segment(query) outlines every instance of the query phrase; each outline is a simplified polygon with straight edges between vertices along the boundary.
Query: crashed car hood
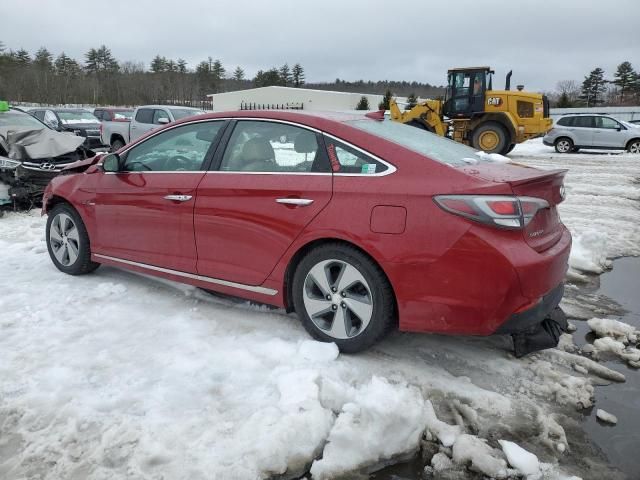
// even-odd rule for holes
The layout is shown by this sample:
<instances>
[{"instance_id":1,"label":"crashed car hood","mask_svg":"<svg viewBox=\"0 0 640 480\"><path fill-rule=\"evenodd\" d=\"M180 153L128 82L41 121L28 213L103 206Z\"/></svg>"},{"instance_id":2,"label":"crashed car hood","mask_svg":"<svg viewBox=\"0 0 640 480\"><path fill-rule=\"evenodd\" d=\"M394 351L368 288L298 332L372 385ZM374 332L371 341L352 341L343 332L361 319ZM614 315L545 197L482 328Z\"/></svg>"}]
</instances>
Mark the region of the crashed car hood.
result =
<instances>
[{"instance_id":1,"label":"crashed car hood","mask_svg":"<svg viewBox=\"0 0 640 480\"><path fill-rule=\"evenodd\" d=\"M9 146L15 145L23 147L24 151L29 159L36 159L56 157L76 150L85 141L84 137L62 133L47 128L39 129L17 129L14 127L5 128L0 128L0 133L5 139ZM26 160L20 152L22 149L15 149L11 148L8 157L17 160Z\"/></svg>"}]
</instances>

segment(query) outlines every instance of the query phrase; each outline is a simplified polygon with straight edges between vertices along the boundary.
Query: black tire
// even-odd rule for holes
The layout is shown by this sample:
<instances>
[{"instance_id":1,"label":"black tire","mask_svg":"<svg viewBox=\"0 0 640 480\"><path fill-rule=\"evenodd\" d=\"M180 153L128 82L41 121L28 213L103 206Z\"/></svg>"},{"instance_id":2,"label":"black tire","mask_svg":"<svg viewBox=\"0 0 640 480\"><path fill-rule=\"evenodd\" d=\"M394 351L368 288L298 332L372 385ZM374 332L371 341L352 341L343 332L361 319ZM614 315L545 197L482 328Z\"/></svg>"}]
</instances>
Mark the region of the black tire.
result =
<instances>
[{"instance_id":1,"label":"black tire","mask_svg":"<svg viewBox=\"0 0 640 480\"><path fill-rule=\"evenodd\" d=\"M112 141L111 146L111 152L115 152L122 148L125 144L123 140L119 139L116 139Z\"/></svg>"},{"instance_id":2,"label":"black tire","mask_svg":"<svg viewBox=\"0 0 640 480\"><path fill-rule=\"evenodd\" d=\"M49 254L52 261L58 270L71 275L80 275L92 272L98 268L101 264L91 261L90 240L85 225L77 211L67 203L57 203L48 214L46 229L46 241ZM60 237L58 241L55 236Z\"/></svg>"},{"instance_id":3,"label":"black tire","mask_svg":"<svg viewBox=\"0 0 640 480\"><path fill-rule=\"evenodd\" d=\"M500 124L496 122L487 122L474 129L472 137L472 144L474 148L490 153L504 154L509 146L512 142L510 136L504 127ZM489 137L490 140L495 140L490 142L483 137ZM491 145L490 147L487 143Z\"/></svg>"},{"instance_id":4,"label":"black tire","mask_svg":"<svg viewBox=\"0 0 640 480\"><path fill-rule=\"evenodd\" d=\"M513 143L509 145L504 153L504 154L508 154L509 153L515 148L516 144L514 143Z\"/></svg>"},{"instance_id":5,"label":"black tire","mask_svg":"<svg viewBox=\"0 0 640 480\"><path fill-rule=\"evenodd\" d=\"M364 254L354 247L340 243L328 243L312 250L300 261L293 276L292 293L294 308L304 327L311 336L319 341L336 343L341 352L354 353L365 350L380 340L395 324L396 315L395 300L392 288L384 273L377 264ZM342 292L335 289L327 295L336 298L328 299L318 288L311 271L316 267L316 271L325 272L327 281L340 267L340 263L353 268L365 282L354 281ZM357 306L366 305L371 311L370 318L366 324L355 313L356 309L344 306L348 303ZM314 314L314 320L309 313L304 301L321 302L327 305L326 310L319 310L323 315ZM330 333L336 318L341 318L346 338L337 338ZM341 274L336 274L337 278L333 285L340 286ZM319 295L317 300L312 299L315 288ZM318 324L325 324L325 328L321 328ZM329 280L326 285L332 285Z\"/></svg>"},{"instance_id":6,"label":"black tire","mask_svg":"<svg viewBox=\"0 0 640 480\"><path fill-rule=\"evenodd\" d=\"M569 153L574 149L574 145L571 139L567 137L560 137L554 141L554 146L557 153Z\"/></svg>"},{"instance_id":7,"label":"black tire","mask_svg":"<svg viewBox=\"0 0 640 480\"><path fill-rule=\"evenodd\" d=\"M631 141L630 141L627 146L627 152L632 153L636 154L640 153L640 139L635 139Z\"/></svg>"}]
</instances>

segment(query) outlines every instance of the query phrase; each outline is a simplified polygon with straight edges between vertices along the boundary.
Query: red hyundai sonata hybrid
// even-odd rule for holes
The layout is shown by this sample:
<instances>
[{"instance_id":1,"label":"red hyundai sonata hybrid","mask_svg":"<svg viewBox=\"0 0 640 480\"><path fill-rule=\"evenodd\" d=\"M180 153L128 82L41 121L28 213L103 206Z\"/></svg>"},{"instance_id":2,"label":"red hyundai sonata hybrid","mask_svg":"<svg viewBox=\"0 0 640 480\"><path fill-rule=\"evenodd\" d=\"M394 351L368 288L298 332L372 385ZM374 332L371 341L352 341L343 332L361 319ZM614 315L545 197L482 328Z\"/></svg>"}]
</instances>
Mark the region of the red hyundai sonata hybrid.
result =
<instances>
[{"instance_id":1,"label":"red hyundai sonata hybrid","mask_svg":"<svg viewBox=\"0 0 640 480\"><path fill-rule=\"evenodd\" d=\"M92 272L101 264L117 266L296 311L306 330L317 340L335 342L343 352L357 352L372 345L394 326L406 331L477 335L512 334L517 355L556 344L564 319L559 308L572 237L559 219L557 206L564 198L564 170L545 171L510 163L497 162L465 146L415 128L370 115L300 113L288 111L245 111L197 116L160 128L115 153L76 163L47 186L42 210L49 215L45 236L52 261L60 271L74 275Z\"/></svg>"}]
</instances>

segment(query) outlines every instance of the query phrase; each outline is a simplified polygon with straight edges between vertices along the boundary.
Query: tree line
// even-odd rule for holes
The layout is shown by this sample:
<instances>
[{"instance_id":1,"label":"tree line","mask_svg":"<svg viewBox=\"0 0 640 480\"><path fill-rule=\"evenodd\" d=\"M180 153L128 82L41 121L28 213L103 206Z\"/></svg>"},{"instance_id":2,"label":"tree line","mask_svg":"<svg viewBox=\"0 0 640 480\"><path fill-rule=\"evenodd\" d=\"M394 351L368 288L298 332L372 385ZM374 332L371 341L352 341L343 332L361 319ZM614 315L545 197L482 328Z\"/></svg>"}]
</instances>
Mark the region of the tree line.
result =
<instances>
[{"instance_id":1,"label":"tree line","mask_svg":"<svg viewBox=\"0 0 640 480\"><path fill-rule=\"evenodd\" d=\"M148 68L140 61L118 61L106 45L91 49L86 52L81 60L75 59L62 52L56 56L43 46L32 54L23 48L16 50L8 48L0 41L0 98L18 102L28 102L48 104L137 105L154 103L163 104L169 103L204 107L208 106L207 94L274 85L293 87L381 94L393 90L396 95L415 95L426 96L443 93L443 88L417 82L369 81L362 80L351 82L338 79L334 82L316 83L306 83L304 67L298 63L259 70L253 78L247 78L241 65L228 70L220 60L209 57L192 67L182 58L172 59L157 54L150 62Z\"/></svg>"},{"instance_id":2,"label":"tree line","mask_svg":"<svg viewBox=\"0 0 640 480\"><path fill-rule=\"evenodd\" d=\"M634 70L632 64L627 60L617 66L612 79L605 78L605 71L599 67L594 68L584 79L582 83L574 80L564 80L557 83L556 90L550 95L554 105L559 108L606 106L613 106L636 105L640 104L640 72Z\"/></svg>"}]
</instances>

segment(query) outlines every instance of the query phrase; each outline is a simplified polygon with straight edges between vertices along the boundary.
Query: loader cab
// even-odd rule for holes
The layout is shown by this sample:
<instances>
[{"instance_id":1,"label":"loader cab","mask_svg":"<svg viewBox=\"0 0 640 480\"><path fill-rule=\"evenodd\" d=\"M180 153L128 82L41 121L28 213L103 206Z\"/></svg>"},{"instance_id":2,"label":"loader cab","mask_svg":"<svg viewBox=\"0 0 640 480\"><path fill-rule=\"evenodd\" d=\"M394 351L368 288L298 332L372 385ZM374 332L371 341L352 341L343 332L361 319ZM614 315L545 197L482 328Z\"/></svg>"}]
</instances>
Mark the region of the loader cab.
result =
<instances>
[{"instance_id":1,"label":"loader cab","mask_svg":"<svg viewBox=\"0 0 640 480\"><path fill-rule=\"evenodd\" d=\"M452 119L459 118L468 118L474 115L472 114L484 112L485 91L492 88L492 75L494 72L488 67L476 67L474 68L468 68L452 69L448 71L448 82L443 111L444 115Z\"/></svg>"}]
</instances>

